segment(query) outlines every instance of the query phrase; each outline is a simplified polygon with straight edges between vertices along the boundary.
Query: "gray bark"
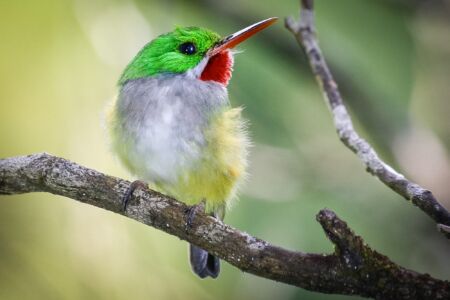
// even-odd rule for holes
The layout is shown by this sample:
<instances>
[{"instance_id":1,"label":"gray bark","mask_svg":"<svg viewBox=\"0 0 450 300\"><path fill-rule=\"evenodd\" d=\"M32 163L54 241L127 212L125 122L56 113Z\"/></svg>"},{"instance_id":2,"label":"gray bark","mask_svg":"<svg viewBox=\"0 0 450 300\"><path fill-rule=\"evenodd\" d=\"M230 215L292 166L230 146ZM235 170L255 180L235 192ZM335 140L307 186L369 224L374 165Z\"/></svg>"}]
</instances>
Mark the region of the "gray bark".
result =
<instances>
[{"instance_id":1,"label":"gray bark","mask_svg":"<svg viewBox=\"0 0 450 300\"><path fill-rule=\"evenodd\" d=\"M316 217L330 241L336 246L333 254L320 254L286 250L240 231L200 212L196 216L191 226L186 225L188 206L169 197L148 189L138 189L133 194L126 211L122 212L122 198L130 186L130 182L89 169L64 159L43 153L0 160L0 195L7 195L34 192L49 192L115 212L178 237L206 250L242 270L259 276L304 288L315 292L355 295L380 299L450 299L450 282L403 268L371 248L358 236L333 212L327 209L321 210ZM337 86L321 52L315 35L312 0L302 0L301 20L297 22L290 18L286 20L286 26L294 35L307 54L313 72L317 79L332 113L339 137L345 145L359 156L369 172L393 190L416 205L437 222L440 231L450 238L450 214L435 198L431 192L408 180L404 176L382 161L370 145L356 133Z\"/></svg>"},{"instance_id":2,"label":"gray bark","mask_svg":"<svg viewBox=\"0 0 450 300\"><path fill-rule=\"evenodd\" d=\"M106 175L64 159L43 153L26 156L8 158L0 160L0 195L7 195L34 192L47 192L63 196L118 213L178 237L202 248L242 270L259 276L293 285L317 292L356 295L384 299L450 299L450 283L403 268L372 249L358 236L332 211L325 209L319 212L316 218L335 247L335 252L331 254L320 254L291 251L276 246L238 230L200 212L196 216L191 226L186 225L186 213L189 207L169 197L148 189L138 189L133 194L126 211L122 213L122 199L131 183L122 179Z\"/></svg>"},{"instance_id":3,"label":"gray bark","mask_svg":"<svg viewBox=\"0 0 450 300\"><path fill-rule=\"evenodd\" d=\"M443 226L450 226L450 212L442 206L430 191L407 179L400 173L380 159L378 155L368 142L361 138L355 130L351 119L342 98L337 85L326 62L321 50L316 36L313 9L314 0L301 0L300 20L296 21L292 18L285 19L285 25L293 34L301 47L305 52L309 61L312 71L316 78L333 117L336 130L341 141L353 152L357 155L364 164L368 172L376 177L382 182L394 191L417 206L437 223L440 230L447 238L450 238L450 232L442 230Z\"/></svg>"}]
</instances>

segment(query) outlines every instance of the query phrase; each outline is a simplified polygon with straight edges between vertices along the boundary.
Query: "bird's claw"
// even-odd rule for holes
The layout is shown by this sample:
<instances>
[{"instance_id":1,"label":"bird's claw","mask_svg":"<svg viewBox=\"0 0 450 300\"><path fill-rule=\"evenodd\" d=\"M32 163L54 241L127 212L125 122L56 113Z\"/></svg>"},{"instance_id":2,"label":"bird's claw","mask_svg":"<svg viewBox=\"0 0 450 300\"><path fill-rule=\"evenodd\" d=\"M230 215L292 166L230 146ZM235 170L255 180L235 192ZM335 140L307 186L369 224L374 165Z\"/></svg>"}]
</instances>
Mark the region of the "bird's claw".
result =
<instances>
[{"instance_id":1,"label":"bird's claw","mask_svg":"<svg viewBox=\"0 0 450 300\"><path fill-rule=\"evenodd\" d=\"M123 198L122 199L122 208L123 212L125 212L129 201L131 198L135 190L139 188L147 188L147 184L144 182L140 180L136 180L131 183Z\"/></svg>"},{"instance_id":2,"label":"bird's claw","mask_svg":"<svg viewBox=\"0 0 450 300\"><path fill-rule=\"evenodd\" d=\"M206 211L205 210L205 201L201 201L201 202L195 205L189 206L188 207L185 212L186 214L186 219L185 228L187 232L191 227L192 229L193 222L197 213Z\"/></svg>"}]
</instances>

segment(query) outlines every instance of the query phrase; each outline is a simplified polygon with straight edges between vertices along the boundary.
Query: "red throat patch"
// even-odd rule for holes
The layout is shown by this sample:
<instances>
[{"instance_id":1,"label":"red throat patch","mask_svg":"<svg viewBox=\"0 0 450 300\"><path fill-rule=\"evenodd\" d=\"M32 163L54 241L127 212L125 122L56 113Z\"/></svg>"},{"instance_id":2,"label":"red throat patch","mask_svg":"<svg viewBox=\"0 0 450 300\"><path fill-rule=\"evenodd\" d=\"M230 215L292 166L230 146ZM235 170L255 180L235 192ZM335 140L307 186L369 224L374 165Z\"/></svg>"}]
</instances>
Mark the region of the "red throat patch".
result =
<instances>
[{"instance_id":1,"label":"red throat patch","mask_svg":"<svg viewBox=\"0 0 450 300\"><path fill-rule=\"evenodd\" d=\"M223 51L215 55L210 58L200 77L201 80L206 81L212 80L220 83L227 86L232 74L233 61L233 57L229 51Z\"/></svg>"}]
</instances>

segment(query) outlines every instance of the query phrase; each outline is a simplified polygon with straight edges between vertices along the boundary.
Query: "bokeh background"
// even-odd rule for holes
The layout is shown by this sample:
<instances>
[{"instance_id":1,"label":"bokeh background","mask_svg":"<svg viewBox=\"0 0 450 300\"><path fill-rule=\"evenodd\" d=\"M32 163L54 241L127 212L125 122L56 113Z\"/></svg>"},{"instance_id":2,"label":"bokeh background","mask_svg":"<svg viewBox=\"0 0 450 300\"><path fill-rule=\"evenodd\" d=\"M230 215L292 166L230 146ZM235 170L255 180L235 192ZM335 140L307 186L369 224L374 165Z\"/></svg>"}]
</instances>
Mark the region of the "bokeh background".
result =
<instances>
[{"instance_id":1,"label":"bokeh background","mask_svg":"<svg viewBox=\"0 0 450 300\"><path fill-rule=\"evenodd\" d=\"M251 174L238 202L227 216L226 222L251 234L287 248L311 252L331 252L332 248L315 219L315 214L323 207L333 209L374 248L406 267L444 279L450 279L450 244L435 229L434 223L422 212L389 190L366 172L356 156L343 147L336 136L332 121L303 54L281 20L277 24L241 45L243 52L236 57L234 75L229 88L233 104L245 106L245 117L249 119L254 146L251 152ZM231 0L227 1L199 0L194 1L108 0L1 0L0 8L0 158L45 151L113 175L132 179L109 151L102 119L105 106L115 97L117 80L124 66L147 41L177 25L195 25L207 27L225 35L266 17L297 15L298 1ZM224 263L221 276L216 280L199 280L190 271L187 258L187 244L178 239L115 214L57 196L36 193L27 195L0 197L0 299L347 299L351 297L318 294L246 274ZM359 131L371 142L383 158L414 180L433 191L446 207L450 209L450 1L394 0L316 0L316 10L320 41Z\"/></svg>"}]
</instances>

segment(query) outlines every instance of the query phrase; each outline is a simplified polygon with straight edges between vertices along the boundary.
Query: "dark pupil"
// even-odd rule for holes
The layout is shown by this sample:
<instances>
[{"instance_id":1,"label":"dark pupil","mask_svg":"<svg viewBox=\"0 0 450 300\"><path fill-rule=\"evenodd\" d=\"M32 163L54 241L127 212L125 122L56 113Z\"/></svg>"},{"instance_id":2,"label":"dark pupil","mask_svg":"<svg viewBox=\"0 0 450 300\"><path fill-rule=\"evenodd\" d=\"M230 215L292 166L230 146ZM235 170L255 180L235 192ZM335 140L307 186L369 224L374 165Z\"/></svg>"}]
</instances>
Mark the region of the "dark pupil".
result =
<instances>
[{"instance_id":1,"label":"dark pupil","mask_svg":"<svg viewBox=\"0 0 450 300\"><path fill-rule=\"evenodd\" d=\"M185 54L190 55L194 54L196 51L195 45L194 44L190 42L186 42L186 43L181 44L180 49L181 52Z\"/></svg>"}]
</instances>

